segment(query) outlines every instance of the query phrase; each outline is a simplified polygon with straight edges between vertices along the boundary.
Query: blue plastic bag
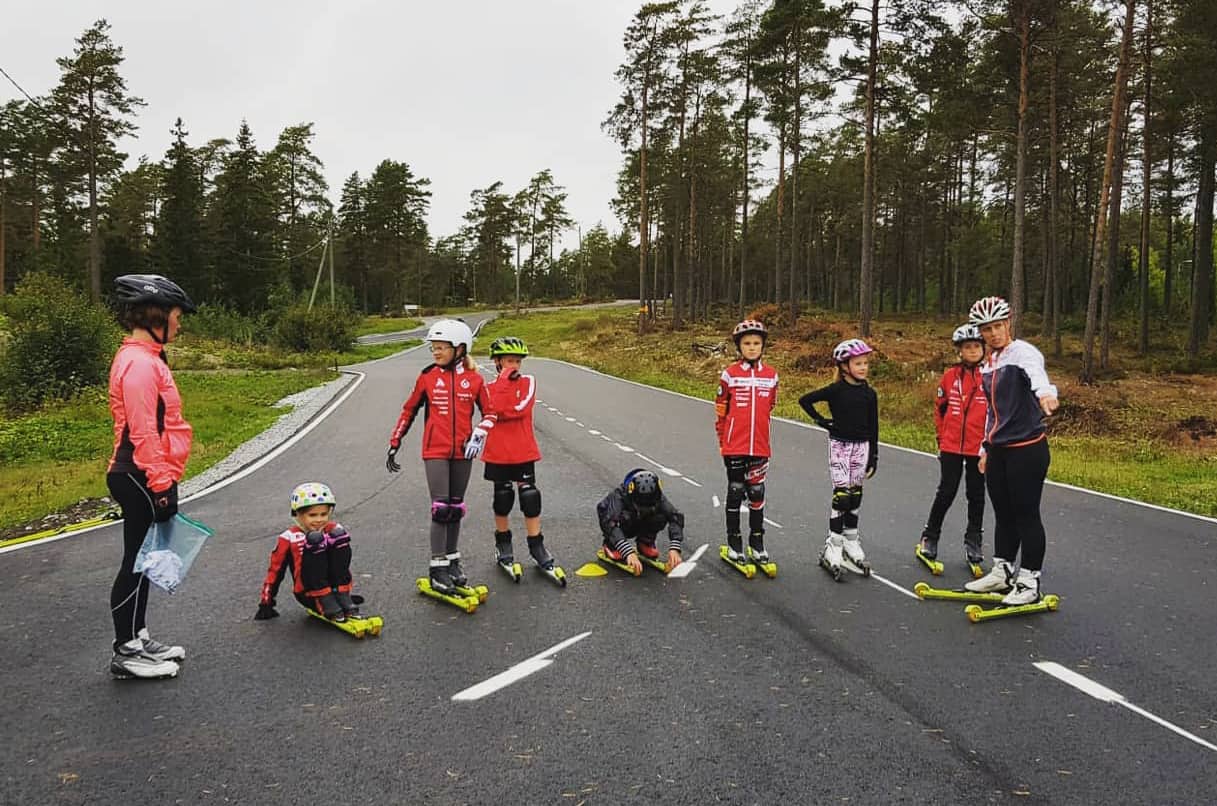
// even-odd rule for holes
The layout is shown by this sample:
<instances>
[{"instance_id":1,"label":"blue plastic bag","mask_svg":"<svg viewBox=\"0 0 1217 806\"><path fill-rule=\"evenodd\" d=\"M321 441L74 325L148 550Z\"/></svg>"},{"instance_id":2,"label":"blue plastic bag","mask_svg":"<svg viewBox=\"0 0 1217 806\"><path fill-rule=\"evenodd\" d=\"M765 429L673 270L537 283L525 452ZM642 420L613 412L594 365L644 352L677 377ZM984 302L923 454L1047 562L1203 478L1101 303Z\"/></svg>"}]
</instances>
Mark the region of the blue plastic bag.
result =
<instances>
[{"instance_id":1,"label":"blue plastic bag","mask_svg":"<svg viewBox=\"0 0 1217 806\"><path fill-rule=\"evenodd\" d=\"M150 582L171 595L181 583L206 540L214 534L213 530L203 524L178 513L169 521L151 523L134 563L134 572L144 574Z\"/></svg>"}]
</instances>

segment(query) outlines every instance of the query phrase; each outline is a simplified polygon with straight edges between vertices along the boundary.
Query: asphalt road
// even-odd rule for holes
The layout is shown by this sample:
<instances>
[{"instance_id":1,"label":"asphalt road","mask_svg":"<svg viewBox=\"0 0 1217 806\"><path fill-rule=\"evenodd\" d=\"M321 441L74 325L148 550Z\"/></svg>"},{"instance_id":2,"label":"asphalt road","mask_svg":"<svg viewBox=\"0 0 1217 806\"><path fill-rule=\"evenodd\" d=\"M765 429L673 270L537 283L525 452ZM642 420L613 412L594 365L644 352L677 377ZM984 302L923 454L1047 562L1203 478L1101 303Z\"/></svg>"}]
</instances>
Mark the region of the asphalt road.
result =
<instances>
[{"instance_id":1,"label":"asphalt road","mask_svg":"<svg viewBox=\"0 0 1217 806\"><path fill-rule=\"evenodd\" d=\"M623 382L555 361L528 359L543 401L536 413L546 541L572 578L563 591L529 568L516 586L493 566L489 484L476 473L461 545L469 572L493 592L473 616L417 594L412 581L427 568L428 499L419 460L393 476L384 471L385 438L427 354L418 350L357 368L367 377L317 429L263 469L186 507L217 530L178 595L154 595L148 615L154 635L187 645L189 658L176 681L112 682L107 673L111 627L106 603L121 543L115 527L4 555L0 562L2 803L780 803L1209 803L1217 801L1217 753L1123 706L1102 702L1038 669L1035 662L1058 662L1202 741L1217 742L1214 523L1056 487L1046 490L1044 514L1050 537L1044 587L1064 597L1060 612L971 626L956 603L922 602L873 578L834 581L816 565L829 494L823 433L779 421L768 488L769 548L781 566L778 578L746 580L717 559L725 484L709 404ZM293 485L314 478L331 483L354 541L357 588L387 621L381 638L358 641L311 618L282 594L279 620L252 622L272 537L289 523L286 500ZM633 466L664 467L665 490L687 514L688 551L710 544L687 578L573 575L599 545L593 503ZM927 576L911 555L937 479L933 458L886 447L861 509L865 544L878 575L905 590ZM452 696L585 632L530 675L471 703ZM961 548L943 538L949 586L967 579ZM962 534L961 500L943 532ZM418 457L418 426L401 455Z\"/></svg>"}]
</instances>

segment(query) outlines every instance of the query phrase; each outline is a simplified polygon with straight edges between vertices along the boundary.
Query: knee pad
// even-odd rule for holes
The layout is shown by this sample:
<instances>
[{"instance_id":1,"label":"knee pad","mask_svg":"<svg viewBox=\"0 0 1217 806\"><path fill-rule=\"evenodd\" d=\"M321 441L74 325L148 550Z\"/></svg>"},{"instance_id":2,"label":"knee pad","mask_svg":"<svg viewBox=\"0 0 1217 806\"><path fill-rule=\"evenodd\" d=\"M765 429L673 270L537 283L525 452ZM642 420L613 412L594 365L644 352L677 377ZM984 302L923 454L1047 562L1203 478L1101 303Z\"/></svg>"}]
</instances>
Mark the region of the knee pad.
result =
<instances>
[{"instance_id":1,"label":"knee pad","mask_svg":"<svg viewBox=\"0 0 1217 806\"><path fill-rule=\"evenodd\" d=\"M738 509L745 498L747 491L747 485L742 482L732 481L728 483L726 505L728 509Z\"/></svg>"},{"instance_id":2,"label":"knee pad","mask_svg":"<svg viewBox=\"0 0 1217 806\"><path fill-rule=\"evenodd\" d=\"M464 517L466 510L466 505L461 498L451 498L437 499L432 501L431 516L433 522L446 524L459 522Z\"/></svg>"},{"instance_id":3,"label":"knee pad","mask_svg":"<svg viewBox=\"0 0 1217 806\"><path fill-rule=\"evenodd\" d=\"M541 495L540 491L531 482L525 482L519 486L519 496L520 508L523 515L528 518L534 518L539 516L542 510Z\"/></svg>"},{"instance_id":4,"label":"knee pad","mask_svg":"<svg viewBox=\"0 0 1217 806\"><path fill-rule=\"evenodd\" d=\"M759 509L764 506L765 486L763 482L755 484L749 484L747 488L747 495L751 509Z\"/></svg>"},{"instance_id":5,"label":"knee pad","mask_svg":"<svg viewBox=\"0 0 1217 806\"><path fill-rule=\"evenodd\" d=\"M851 508L852 495L849 488L839 487L833 489L832 498L832 509L837 512L844 512Z\"/></svg>"},{"instance_id":6,"label":"knee pad","mask_svg":"<svg viewBox=\"0 0 1217 806\"><path fill-rule=\"evenodd\" d=\"M857 511L859 509L862 501L863 488L860 486L850 487L850 503L848 509Z\"/></svg>"},{"instance_id":7,"label":"knee pad","mask_svg":"<svg viewBox=\"0 0 1217 806\"><path fill-rule=\"evenodd\" d=\"M515 498L514 488L510 482L494 482L492 509L495 515L502 516L507 516L511 511L514 504Z\"/></svg>"}]
</instances>

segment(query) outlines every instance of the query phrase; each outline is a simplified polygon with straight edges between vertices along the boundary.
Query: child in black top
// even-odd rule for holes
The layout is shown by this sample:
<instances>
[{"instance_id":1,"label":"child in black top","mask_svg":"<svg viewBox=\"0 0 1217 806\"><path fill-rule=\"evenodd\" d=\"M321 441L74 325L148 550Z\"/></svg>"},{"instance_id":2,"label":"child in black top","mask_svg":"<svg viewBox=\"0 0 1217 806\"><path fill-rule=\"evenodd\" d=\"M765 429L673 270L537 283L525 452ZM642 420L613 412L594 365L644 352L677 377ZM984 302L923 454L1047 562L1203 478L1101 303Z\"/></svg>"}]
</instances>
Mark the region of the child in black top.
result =
<instances>
[{"instance_id":1,"label":"child in black top","mask_svg":"<svg viewBox=\"0 0 1217 806\"><path fill-rule=\"evenodd\" d=\"M627 566L635 574L641 573L642 567L636 552L642 553L651 563L659 563L659 550L655 542L659 531L667 527L669 549L664 571L670 571L682 562L684 516L662 492L662 485L657 475L649 470L637 468L627 474L622 484L610 491L597 505L597 517L603 537L603 552L613 562Z\"/></svg>"}]
</instances>

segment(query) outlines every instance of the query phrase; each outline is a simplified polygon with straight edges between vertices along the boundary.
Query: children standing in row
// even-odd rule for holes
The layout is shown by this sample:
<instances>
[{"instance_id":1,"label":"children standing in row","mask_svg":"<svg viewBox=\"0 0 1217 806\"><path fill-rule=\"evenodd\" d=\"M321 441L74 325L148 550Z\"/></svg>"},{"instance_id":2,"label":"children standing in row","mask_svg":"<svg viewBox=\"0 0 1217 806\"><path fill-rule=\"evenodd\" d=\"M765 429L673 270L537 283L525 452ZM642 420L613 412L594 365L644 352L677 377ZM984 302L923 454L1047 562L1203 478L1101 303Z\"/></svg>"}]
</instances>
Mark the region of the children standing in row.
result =
<instances>
[{"instance_id":1,"label":"children standing in row","mask_svg":"<svg viewBox=\"0 0 1217 806\"><path fill-rule=\"evenodd\" d=\"M800 397L800 405L814 421L829 432L829 471L833 487L828 532L820 563L839 581L841 577L843 555L862 572L869 573L869 566L859 538L858 524L864 479L872 477L878 468L878 416L877 395L866 381L872 349L861 339L849 339L838 344L832 353L838 370L838 381ZM828 403L829 417L825 417L816 410L815 403Z\"/></svg>"}]
</instances>

